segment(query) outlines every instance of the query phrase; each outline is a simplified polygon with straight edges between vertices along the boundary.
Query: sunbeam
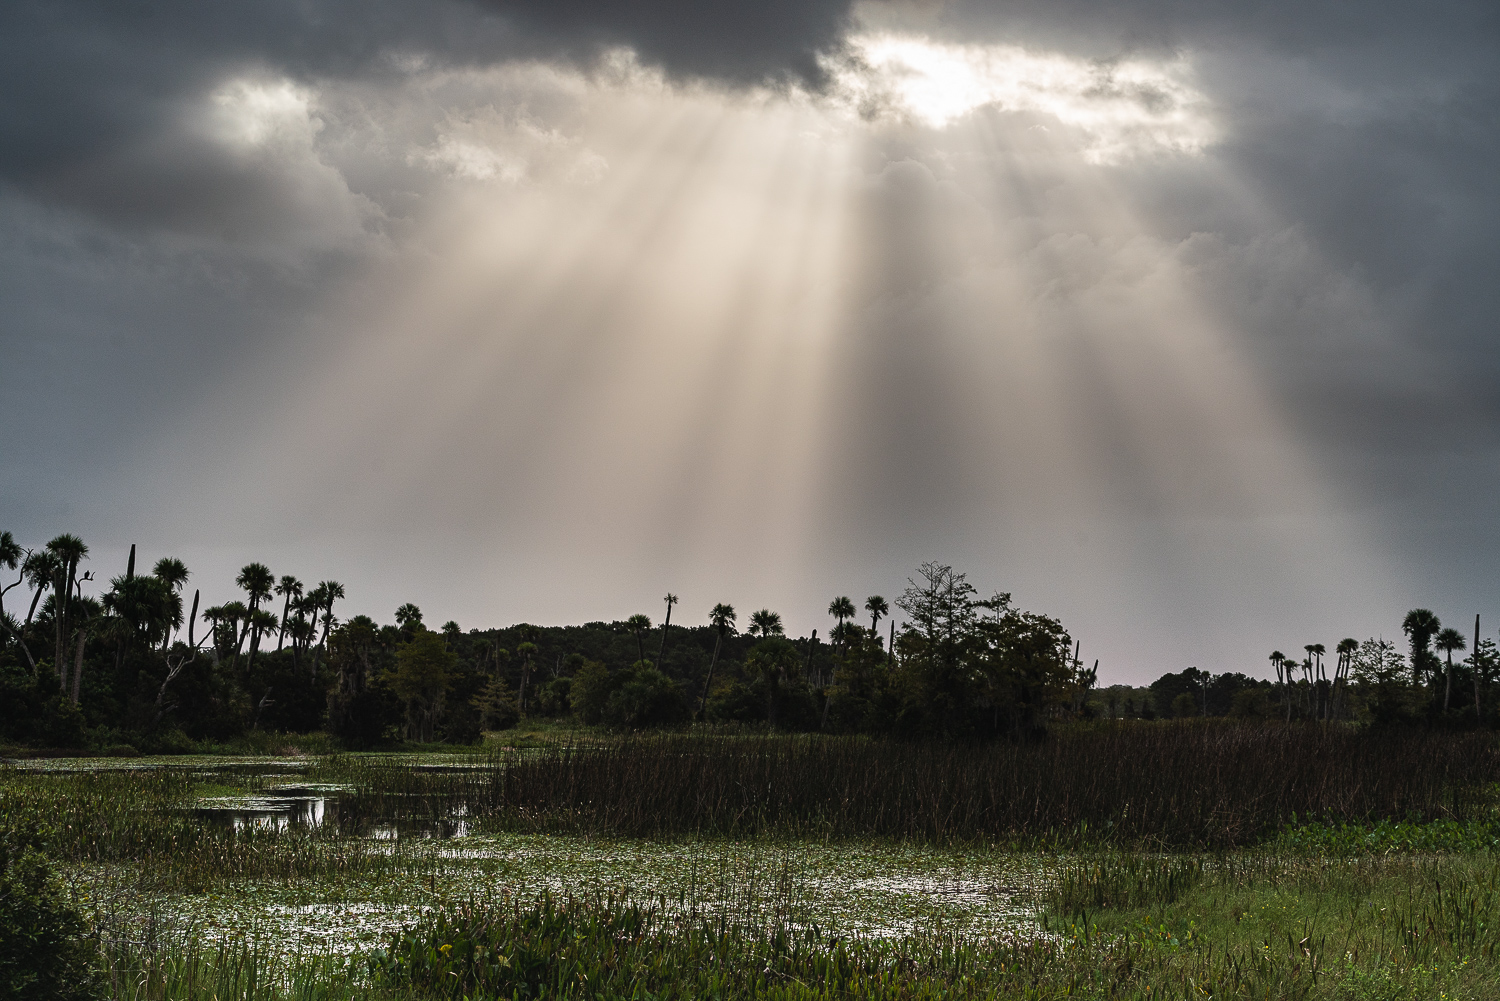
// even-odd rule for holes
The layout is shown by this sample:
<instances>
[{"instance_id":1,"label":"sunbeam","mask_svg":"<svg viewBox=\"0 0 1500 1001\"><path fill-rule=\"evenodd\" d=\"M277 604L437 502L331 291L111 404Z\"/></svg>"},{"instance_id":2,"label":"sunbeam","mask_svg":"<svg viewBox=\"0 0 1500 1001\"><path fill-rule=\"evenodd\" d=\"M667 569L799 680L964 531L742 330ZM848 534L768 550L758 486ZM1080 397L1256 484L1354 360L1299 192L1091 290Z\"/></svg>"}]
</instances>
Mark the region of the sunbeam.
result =
<instances>
[{"instance_id":1,"label":"sunbeam","mask_svg":"<svg viewBox=\"0 0 1500 1001\"><path fill-rule=\"evenodd\" d=\"M404 168L433 186L404 218L384 221L382 260L344 281L309 322L308 347L244 378L280 387L276 406L235 432L230 461L191 474L222 485L224 509L244 509L230 466L247 462L271 481L303 484L298 501L245 512L245 530L294 506L303 543L349 533L365 546L422 533L433 559L476 581L476 601L542 617L585 579L628 596L667 585L709 592L728 573L762 602L795 606L851 568L885 577L936 553L964 553L988 566L1019 568L1031 590L1070 616L1091 616L1106 639L1134 649L1180 613L1183 587L1265 615L1353 573L1379 577L1381 552L1318 474L1245 345L1254 334L1200 299L1199 237L1153 218L1151 182L1181 176L1248 232L1277 225L1215 157L1226 130L1186 54L1101 62L1009 44L948 44L913 35L857 33L825 64L833 84L824 92L674 82L618 53L593 73L528 62L410 77L405 86L445 113L404 155ZM244 132L269 114L315 136L332 108L375 110L368 94L319 94L264 80L220 87L246 107ZM1175 632L1179 651L1236 627L1222 620ZM1255 571L1224 575L1226 560Z\"/></svg>"}]
</instances>

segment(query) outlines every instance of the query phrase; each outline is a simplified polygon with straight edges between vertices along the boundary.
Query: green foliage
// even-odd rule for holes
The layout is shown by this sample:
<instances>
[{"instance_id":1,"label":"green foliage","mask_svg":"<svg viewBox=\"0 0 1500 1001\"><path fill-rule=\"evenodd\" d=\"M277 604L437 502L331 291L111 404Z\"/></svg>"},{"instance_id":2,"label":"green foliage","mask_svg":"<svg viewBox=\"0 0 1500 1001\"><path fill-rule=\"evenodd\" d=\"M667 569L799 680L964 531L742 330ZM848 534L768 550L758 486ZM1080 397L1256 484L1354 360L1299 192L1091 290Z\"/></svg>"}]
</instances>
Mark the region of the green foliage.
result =
<instances>
[{"instance_id":1,"label":"green foliage","mask_svg":"<svg viewBox=\"0 0 1500 1001\"><path fill-rule=\"evenodd\" d=\"M1500 820L1486 819L1463 821L1448 819L1424 821L1417 817L1399 820L1385 819L1363 823L1330 823L1316 822L1290 825L1273 841L1273 847L1280 851L1342 857L1404 853L1450 853L1500 850Z\"/></svg>"},{"instance_id":2,"label":"green foliage","mask_svg":"<svg viewBox=\"0 0 1500 1001\"><path fill-rule=\"evenodd\" d=\"M614 676L612 688L603 708L602 721L607 725L622 729L669 728L686 724L690 711L686 696L664 673L643 662Z\"/></svg>"},{"instance_id":3,"label":"green foliage","mask_svg":"<svg viewBox=\"0 0 1500 1001\"><path fill-rule=\"evenodd\" d=\"M480 714L481 727L487 730L504 730L514 728L521 717L516 697L504 679L497 677L490 681L475 699L473 704Z\"/></svg>"},{"instance_id":4,"label":"green foliage","mask_svg":"<svg viewBox=\"0 0 1500 1001\"><path fill-rule=\"evenodd\" d=\"M477 999L579 998L626 999L760 998L793 1001L833 998L916 999L954 995L982 997L1022 985L1016 966L1025 960L1023 947L989 948L943 936L910 937L899 941L848 939L815 926L798 928L779 922L768 927L720 917L675 914L670 908L610 899L560 900L547 896L534 903L493 904L479 903L447 907L422 919L413 930L396 935L369 960L376 988L413 991L419 995Z\"/></svg>"},{"instance_id":5,"label":"green foliage","mask_svg":"<svg viewBox=\"0 0 1500 1001\"><path fill-rule=\"evenodd\" d=\"M613 689L613 680L607 667L599 661L587 661L578 671L573 680L571 691L571 700L575 711L583 722L590 725L596 725L603 722L605 708Z\"/></svg>"},{"instance_id":6,"label":"green foliage","mask_svg":"<svg viewBox=\"0 0 1500 1001\"><path fill-rule=\"evenodd\" d=\"M419 627L410 640L396 651L396 669L389 679L390 689L407 704L408 737L422 742L430 742L443 707L443 702L457 658L447 647L442 635Z\"/></svg>"},{"instance_id":7,"label":"green foliage","mask_svg":"<svg viewBox=\"0 0 1500 1001\"><path fill-rule=\"evenodd\" d=\"M60 689L57 677L44 662L35 676L15 664L0 664L0 737L35 747L76 750L87 746L86 720L80 709Z\"/></svg>"},{"instance_id":8,"label":"green foliage","mask_svg":"<svg viewBox=\"0 0 1500 1001\"><path fill-rule=\"evenodd\" d=\"M1047 902L1052 909L1063 915L1080 915L1105 909L1126 910L1157 907L1175 902L1201 881L1204 875L1203 859L1189 855L1148 855L1124 852L1109 852L1098 856L1079 859L1063 865Z\"/></svg>"},{"instance_id":9,"label":"green foliage","mask_svg":"<svg viewBox=\"0 0 1500 1001\"><path fill-rule=\"evenodd\" d=\"M85 937L84 921L68 903L44 855L0 832L0 997L13 1001L81 1001L99 996L95 950Z\"/></svg>"}]
</instances>

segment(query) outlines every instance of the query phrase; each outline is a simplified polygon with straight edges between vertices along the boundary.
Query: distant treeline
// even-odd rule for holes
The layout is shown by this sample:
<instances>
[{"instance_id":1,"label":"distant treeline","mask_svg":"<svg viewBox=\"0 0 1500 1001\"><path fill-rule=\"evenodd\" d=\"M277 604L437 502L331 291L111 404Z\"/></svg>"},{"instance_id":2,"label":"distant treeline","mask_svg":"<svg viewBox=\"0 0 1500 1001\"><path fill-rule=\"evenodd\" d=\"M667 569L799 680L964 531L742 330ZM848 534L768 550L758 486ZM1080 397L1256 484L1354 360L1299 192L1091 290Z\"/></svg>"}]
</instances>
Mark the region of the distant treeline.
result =
<instances>
[{"instance_id":1,"label":"distant treeline","mask_svg":"<svg viewBox=\"0 0 1500 1001\"><path fill-rule=\"evenodd\" d=\"M135 550L98 599L83 594L89 553L78 537L64 534L33 550L22 547L8 532L0 534L0 566L17 574L0 582L0 740L32 747L175 750L234 741L253 731L326 732L345 747L364 748L405 741L468 743L531 718L570 719L623 731L714 724L760 729L949 740L1031 739L1056 722L1099 717L1219 715L1280 719L1492 721L1495 645L1485 640L1469 660L1452 664L1453 637L1422 609L1408 616L1414 672L1388 642L1341 643L1333 678L1322 669L1322 646L1309 645L1300 678L1291 660L1276 653L1277 684L1189 669L1142 689L1096 689L1097 663L1085 668L1077 645L1057 619L1016 608L1008 593L982 597L961 572L935 562L920 566L894 604L906 617L898 628L884 596L830 601L828 635L788 638L777 613L763 608L742 620L733 605L715 604L705 626L672 625L676 596L666 595L661 625L641 613L622 621L464 631L451 621L434 630L414 604L396 609L393 624L338 615L345 588L335 580L309 585L252 562L234 580L244 599L204 607L183 562L166 557L137 572Z\"/></svg>"}]
</instances>

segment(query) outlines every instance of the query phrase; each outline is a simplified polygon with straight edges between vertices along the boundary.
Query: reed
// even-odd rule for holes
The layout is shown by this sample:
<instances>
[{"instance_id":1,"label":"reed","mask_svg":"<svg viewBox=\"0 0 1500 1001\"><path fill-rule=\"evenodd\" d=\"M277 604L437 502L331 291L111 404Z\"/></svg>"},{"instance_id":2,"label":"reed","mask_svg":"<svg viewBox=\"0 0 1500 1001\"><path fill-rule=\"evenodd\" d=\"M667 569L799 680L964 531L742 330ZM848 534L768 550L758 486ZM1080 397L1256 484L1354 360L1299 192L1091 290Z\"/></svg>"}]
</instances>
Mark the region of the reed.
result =
<instances>
[{"instance_id":1,"label":"reed","mask_svg":"<svg viewBox=\"0 0 1500 1001\"><path fill-rule=\"evenodd\" d=\"M436 815L457 810L492 827L539 832L585 832L638 837L683 835L833 839L874 837L942 844L959 842L1065 846L1109 842L1139 847L1221 849L1250 845L1301 819L1356 824L1384 819L1463 819L1488 806L1492 786L1500 772L1496 741L1489 735L1422 732L1362 732L1336 727L1145 724L1086 728L1036 744L971 746L918 745L809 737L642 736L602 745L546 748L498 756L485 768L430 774L370 763L330 762L324 771L358 787L345 804L353 814L398 811Z\"/></svg>"}]
</instances>

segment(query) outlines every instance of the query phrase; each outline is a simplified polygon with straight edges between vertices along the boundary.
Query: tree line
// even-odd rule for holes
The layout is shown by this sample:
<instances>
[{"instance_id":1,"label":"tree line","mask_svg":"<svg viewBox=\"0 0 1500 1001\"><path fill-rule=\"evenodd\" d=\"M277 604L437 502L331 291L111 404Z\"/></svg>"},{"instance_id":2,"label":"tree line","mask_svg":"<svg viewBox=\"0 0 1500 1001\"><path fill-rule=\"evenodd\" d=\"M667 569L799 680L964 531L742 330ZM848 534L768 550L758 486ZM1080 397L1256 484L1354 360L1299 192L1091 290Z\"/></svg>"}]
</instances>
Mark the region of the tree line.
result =
<instances>
[{"instance_id":1,"label":"tree line","mask_svg":"<svg viewBox=\"0 0 1500 1001\"><path fill-rule=\"evenodd\" d=\"M897 598L832 599L827 636L788 637L779 614L764 607L744 617L728 602L712 606L705 626L672 623L677 596L666 594L659 625L643 612L615 622L461 630L452 620L432 629L414 604L403 604L386 625L363 615L339 616L346 589L334 579L310 585L258 563L247 564L233 580L242 597L205 607L183 562L167 556L138 573L135 550L97 598L82 593L93 579L87 544L69 533L29 550L0 532L0 567L17 575L0 581L0 740L33 747L186 749L234 740L254 731L326 732L345 747L365 748L407 741L468 743L526 720L565 719L623 730L700 724L947 740L1028 739L1059 721L1103 716L1236 715L1283 719L1407 719L1490 715L1495 645L1484 639L1468 662L1452 662L1457 645L1429 611L1408 615L1412 666L1386 641L1339 643L1332 679L1322 670L1321 648L1309 644L1301 666L1276 654L1277 682L1189 670L1158 680L1149 699L1115 698L1097 690L1097 661L1086 667L1077 644L1056 618L1020 609L1007 592L982 596L963 573L941 563L923 563ZM1459 710L1452 692L1472 687L1474 707Z\"/></svg>"}]
</instances>

